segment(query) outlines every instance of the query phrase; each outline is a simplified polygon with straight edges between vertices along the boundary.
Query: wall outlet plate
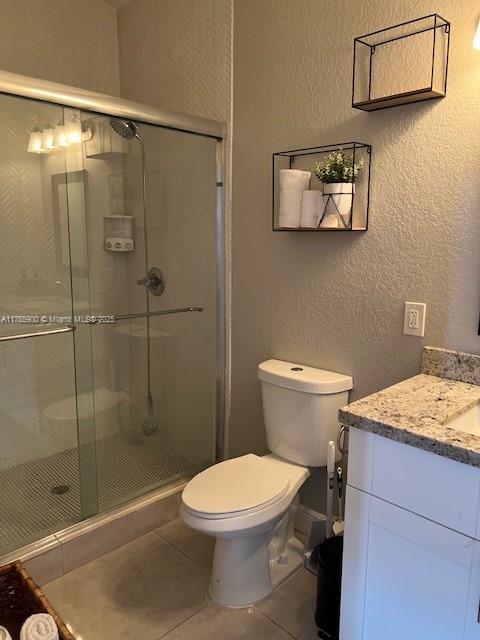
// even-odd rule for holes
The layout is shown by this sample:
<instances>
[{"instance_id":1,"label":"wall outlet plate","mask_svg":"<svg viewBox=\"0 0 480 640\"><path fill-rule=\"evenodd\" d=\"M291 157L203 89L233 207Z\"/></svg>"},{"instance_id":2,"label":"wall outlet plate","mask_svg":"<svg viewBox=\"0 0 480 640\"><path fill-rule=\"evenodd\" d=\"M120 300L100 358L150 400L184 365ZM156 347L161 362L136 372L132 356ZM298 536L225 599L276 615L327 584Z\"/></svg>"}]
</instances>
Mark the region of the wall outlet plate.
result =
<instances>
[{"instance_id":1,"label":"wall outlet plate","mask_svg":"<svg viewBox=\"0 0 480 640\"><path fill-rule=\"evenodd\" d=\"M426 303L409 302L405 302L404 319L403 333L406 335L410 335L414 336L423 337L425 332Z\"/></svg>"}]
</instances>

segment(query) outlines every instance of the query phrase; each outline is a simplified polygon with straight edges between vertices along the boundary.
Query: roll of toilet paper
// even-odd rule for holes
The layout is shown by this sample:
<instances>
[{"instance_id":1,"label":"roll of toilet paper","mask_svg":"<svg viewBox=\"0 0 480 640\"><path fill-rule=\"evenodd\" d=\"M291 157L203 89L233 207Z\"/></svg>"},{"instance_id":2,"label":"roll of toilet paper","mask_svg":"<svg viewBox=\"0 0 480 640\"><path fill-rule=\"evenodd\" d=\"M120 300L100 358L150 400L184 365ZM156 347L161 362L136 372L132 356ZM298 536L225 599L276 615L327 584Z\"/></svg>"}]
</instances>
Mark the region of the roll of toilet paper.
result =
<instances>
[{"instance_id":1,"label":"roll of toilet paper","mask_svg":"<svg viewBox=\"0 0 480 640\"><path fill-rule=\"evenodd\" d=\"M300 214L303 192L301 191L288 190L286 191L280 191L279 222L279 226L282 228L298 228L300 225Z\"/></svg>"},{"instance_id":2,"label":"roll of toilet paper","mask_svg":"<svg viewBox=\"0 0 480 640\"><path fill-rule=\"evenodd\" d=\"M280 191L294 190L302 192L308 189L311 176L311 172L307 171L290 169L284 169L279 171L279 183Z\"/></svg>"},{"instance_id":3,"label":"roll of toilet paper","mask_svg":"<svg viewBox=\"0 0 480 640\"><path fill-rule=\"evenodd\" d=\"M302 195L300 218L300 227L305 228L317 228L319 223L321 213L320 208L323 196L322 192L319 190L305 190Z\"/></svg>"},{"instance_id":4,"label":"roll of toilet paper","mask_svg":"<svg viewBox=\"0 0 480 640\"><path fill-rule=\"evenodd\" d=\"M300 225L300 215L303 192L308 189L311 175L311 172L307 171L288 169L279 170L279 185L280 189L279 196L279 226L282 228L298 228Z\"/></svg>"}]
</instances>

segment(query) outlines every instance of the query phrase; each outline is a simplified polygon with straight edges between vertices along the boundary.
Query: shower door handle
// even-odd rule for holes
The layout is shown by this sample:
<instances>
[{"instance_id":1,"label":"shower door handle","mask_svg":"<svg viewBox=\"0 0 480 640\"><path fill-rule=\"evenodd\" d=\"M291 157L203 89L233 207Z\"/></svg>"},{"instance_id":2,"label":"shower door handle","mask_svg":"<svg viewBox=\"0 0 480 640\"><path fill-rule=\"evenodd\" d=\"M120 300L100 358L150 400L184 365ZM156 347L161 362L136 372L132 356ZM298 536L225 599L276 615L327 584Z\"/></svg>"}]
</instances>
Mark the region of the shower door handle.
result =
<instances>
[{"instance_id":1,"label":"shower door handle","mask_svg":"<svg viewBox=\"0 0 480 640\"><path fill-rule=\"evenodd\" d=\"M137 284L142 286L146 286L149 291L154 295L158 296L162 295L165 289L166 282L165 275L162 270L156 267L152 267L148 272L146 277L137 280Z\"/></svg>"},{"instance_id":2,"label":"shower door handle","mask_svg":"<svg viewBox=\"0 0 480 640\"><path fill-rule=\"evenodd\" d=\"M182 308L177 308L145 312L123 314L112 316L114 322L126 320L147 318L159 316L193 312L203 312L204 308L202 307L184 307ZM87 321L87 324L99 326L111 326L111 323L99 322L97 318L92 319ZM63 330L58 330L63 332L68 330L67 328Z\"/></svg>"}]
</instances>

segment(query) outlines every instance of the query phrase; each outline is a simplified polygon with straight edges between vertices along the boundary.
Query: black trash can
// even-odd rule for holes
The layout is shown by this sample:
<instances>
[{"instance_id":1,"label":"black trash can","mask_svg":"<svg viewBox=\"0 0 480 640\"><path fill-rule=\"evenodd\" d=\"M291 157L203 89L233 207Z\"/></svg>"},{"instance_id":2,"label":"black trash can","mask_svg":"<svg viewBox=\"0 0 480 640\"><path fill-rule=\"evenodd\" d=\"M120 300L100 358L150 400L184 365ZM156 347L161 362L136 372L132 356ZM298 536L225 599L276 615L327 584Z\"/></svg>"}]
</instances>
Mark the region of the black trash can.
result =
<instances>
[{"instance_id":1,"label":"black trash can","mask_svg":"<svg viewBox=\"0 0 480 640\"><path fill-rule=\"evenodd\" d=\"M318 636L325 640L338 640L339 636L341 586L343 543L343 535L339 535L327 539L315 548L314 552L318 565L317 594L315 620L319 629Z\"/></svg>"}]
</instances>

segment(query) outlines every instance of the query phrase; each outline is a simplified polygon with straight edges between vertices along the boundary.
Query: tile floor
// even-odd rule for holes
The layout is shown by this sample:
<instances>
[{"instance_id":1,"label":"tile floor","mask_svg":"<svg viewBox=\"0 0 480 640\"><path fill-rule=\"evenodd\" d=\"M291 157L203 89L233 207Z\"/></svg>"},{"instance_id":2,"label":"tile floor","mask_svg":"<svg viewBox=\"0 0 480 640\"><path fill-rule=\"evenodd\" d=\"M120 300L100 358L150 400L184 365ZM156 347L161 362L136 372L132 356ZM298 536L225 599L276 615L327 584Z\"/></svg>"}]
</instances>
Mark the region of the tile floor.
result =
<instances>
[{"instance_id":1,"label":"tile floor","mask_svg":"<svg viewBox=\"0 0 480 640\"><path fill-rule=\"evenodd\" d=\"M114 640L121 637L148 640L208 640L314 640L317 636L317 630L313 619L315 602L315 577L302 568L271 596L254 607L242 610L226 610L214 605L208 594L209 571L213 550L212 539L190 530L179 520L175 520L79 568L43 587L47 595L79 640Z\"/></svg>"}]
</instances>

